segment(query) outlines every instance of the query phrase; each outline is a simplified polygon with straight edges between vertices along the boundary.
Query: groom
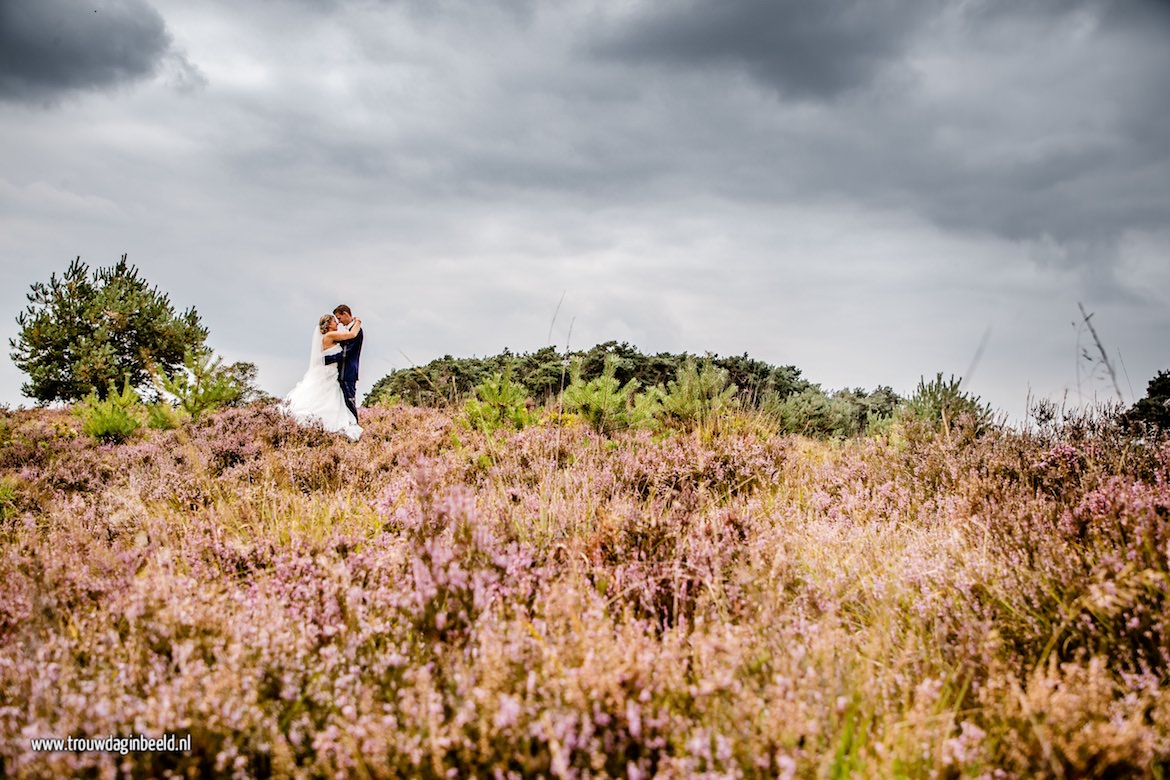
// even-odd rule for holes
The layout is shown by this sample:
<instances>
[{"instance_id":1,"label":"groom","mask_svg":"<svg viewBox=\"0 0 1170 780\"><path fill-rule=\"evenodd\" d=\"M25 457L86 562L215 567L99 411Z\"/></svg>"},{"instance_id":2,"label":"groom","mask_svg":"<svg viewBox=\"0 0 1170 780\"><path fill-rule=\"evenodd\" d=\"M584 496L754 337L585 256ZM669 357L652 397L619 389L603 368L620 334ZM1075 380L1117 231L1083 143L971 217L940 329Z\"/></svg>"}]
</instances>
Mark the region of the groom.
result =
<instances>
[{"instance_id":1,"label":"groom","mask_svg":"<svg viewBox=\"0 0 1170 780\"><path fill-rule=\"evenodd\" d=\"M356 385L359 378L359 364L364 332L364 327L355 338L340 342L341 352L326 356L325 363L337 363L338 379L346 406L357 421ZM350 307L343 304L332 310L342 328L349 330L354 320Z\"/></svg>"}]
</instances>

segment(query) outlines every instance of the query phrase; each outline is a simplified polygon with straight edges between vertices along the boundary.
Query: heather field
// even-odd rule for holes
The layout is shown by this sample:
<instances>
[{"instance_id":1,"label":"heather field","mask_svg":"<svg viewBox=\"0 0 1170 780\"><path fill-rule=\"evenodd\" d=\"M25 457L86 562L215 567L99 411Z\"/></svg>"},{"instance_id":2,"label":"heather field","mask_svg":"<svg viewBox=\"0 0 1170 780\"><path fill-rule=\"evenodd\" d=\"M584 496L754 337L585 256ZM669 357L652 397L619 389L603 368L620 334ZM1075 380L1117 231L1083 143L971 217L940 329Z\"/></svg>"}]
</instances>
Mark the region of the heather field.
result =
<instances>
[{"instance_id":1,"label":"heather field","mask_svg":"<svg viewBox=\"0 0 1170 780\"><path fill-rule=\"evenodd\" d=\"M68 410L0 411L0 775L11 777L809 777L1165 777L1169 773L1170 445L1125 434L1105 412L1018 430L894 422L864 436L829 441L780 434L763 415L733 410L697 430L599 432L573 416L537 410L528 427L484 433L465 424L465 412L399 406L365 410L360 444L292 424L268 405L222 410L172 430L144 429L121 444L97 444ZM191 750L171 753L31 752L32 738L166 733L191 734Z\"/></svg>"}]
</instances>

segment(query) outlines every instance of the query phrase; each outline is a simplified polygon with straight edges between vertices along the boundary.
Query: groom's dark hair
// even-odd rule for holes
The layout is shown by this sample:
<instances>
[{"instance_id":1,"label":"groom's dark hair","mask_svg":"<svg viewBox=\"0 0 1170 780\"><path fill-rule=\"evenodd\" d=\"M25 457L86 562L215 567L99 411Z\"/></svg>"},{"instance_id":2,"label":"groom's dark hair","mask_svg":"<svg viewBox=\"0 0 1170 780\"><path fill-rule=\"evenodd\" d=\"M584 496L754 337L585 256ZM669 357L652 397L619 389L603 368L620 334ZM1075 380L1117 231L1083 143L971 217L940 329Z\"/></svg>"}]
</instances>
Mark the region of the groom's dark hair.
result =
<instances>
[{"instance_id":1,"label":"groom's dark hair","mask_svg":"<svg viewBox=\"0 0 1170 780\"><path fill-rule=\"evenodd\" d=\"M333 311L334 315L349 314L352 316L352 312L349 306L342 304L336 307Z\"/></svg>"}]
</instances>

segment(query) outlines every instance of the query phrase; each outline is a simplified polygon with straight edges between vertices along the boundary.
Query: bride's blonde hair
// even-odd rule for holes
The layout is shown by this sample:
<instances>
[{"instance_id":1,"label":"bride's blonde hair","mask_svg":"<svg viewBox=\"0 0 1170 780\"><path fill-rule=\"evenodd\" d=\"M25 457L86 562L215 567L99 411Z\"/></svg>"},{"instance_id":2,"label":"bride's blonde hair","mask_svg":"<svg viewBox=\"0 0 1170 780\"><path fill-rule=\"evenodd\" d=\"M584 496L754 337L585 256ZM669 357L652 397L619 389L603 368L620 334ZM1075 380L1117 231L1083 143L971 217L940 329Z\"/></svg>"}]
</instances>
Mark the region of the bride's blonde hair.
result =
<instances>
[{"instance_id":1,"label":"bride's blonde hair","mask_svg":"<svg viewBox=\"0 0 1170 780\"><path fill-rule=\"evenodd\" d=\"M319 322L319 332L324 335L329 332L328 325L334 318L334 314L327 314L320 317Z\"/></svg>"}]
</instances>

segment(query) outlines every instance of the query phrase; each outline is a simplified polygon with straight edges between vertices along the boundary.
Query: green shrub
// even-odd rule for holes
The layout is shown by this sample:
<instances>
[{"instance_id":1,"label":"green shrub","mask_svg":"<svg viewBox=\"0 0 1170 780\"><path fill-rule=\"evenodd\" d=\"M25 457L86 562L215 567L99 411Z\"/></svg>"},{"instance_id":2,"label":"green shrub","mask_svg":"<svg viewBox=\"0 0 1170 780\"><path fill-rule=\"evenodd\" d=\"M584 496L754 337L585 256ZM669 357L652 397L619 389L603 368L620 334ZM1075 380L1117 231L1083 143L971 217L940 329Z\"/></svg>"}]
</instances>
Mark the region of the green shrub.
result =
<instances>
[{"instance_id":1,"label":"green shrub","mask_svg":"<svg viewBox=\"0 0 1170 780\"><path fill-rule=\"evenodd\" d=\"M1125 421L1132 427L1141 424L1164 430L1170 430L1170 371L1163 370L1158 372L1148 383L1146 396L1135 403L1125 415Z\"/></svg>"},{"instance_id":2,"label":"green shrub","mask_svg":"<svg viewBox=\"0 0 1170 780\"><path fill-rule=\"evenodd\" d=\"M155 381L161 391L175 398L180 408L189 415L192 420L198 420L201 415L217 408L235 403L247 392L247 388L242 386L234 367L224 367L220 358L215 357L209 349L187 349L182 368L169 375L161 371L155 373Z\"/></svg>"},{"instance_id":3,"label":"green shrub","mask_svg":"<svg viewBox=\"0 0 1170 780\"><path fill-rule=\"evenodd\" d=\"M878 386L871 392L867 394L861 394L861 403L865 406L867 421L876 422L892 418L902 403L902 399L888 386ZM858 389L857 393L862 393Z\"/></svg>"},{"instance_id":4,"label":"green shrub","mask_svg":"<svg viewBox=\"0 0 1170 780\"><path fill-rule=\"evenodd\" d=\"M581 361L575 361L572 368L572 381L563 393L563 402L566 409L581 416L599 433L609 433L636 425L650 427L657 424L656 419L663 394L656 389L637 395L639 383L635 378L622 385L616 377L617 358L611 357L606 359L601 375L587 382L581 377Z\"/></svg>"},{"instance_id":5,"label":"green shrub","mask_svg":"<svg viewBox=\"0 0 1170 780\"><path fill-rule=\"evenodd\" d=\"M164 401L160 401L146 407L147 424L149 428L159 430L170 430L180 427L186 419L184 414Z\"/></svg>"},{"instance_id":6,"label":"green shrub","mask_svg":"<svg viewBox=\"0 0 1170 780\"><path fill-rule=\"evenodd\" d=\"M140 400L138 394L126 381L120 394L111 386L105 398L100 398L93 392L75 407L75 412L81 418L83 432L100 441L113 443L122 442L134 434L142 424L138 416L140 409Z\"/></svg>"},{"instance_id":7,"label":"green shrub","mask_svg":"<svg viewBox=\"0 0 1170 780\"><path fill-rule=\"evenodd\" d=\"M528 397L524 387L513 380L511 365L503 371L495 374L477 385L474 390L475 397L465 403L465 412L468 423L473 427L489 433L504 425L509 425L520 430L533 422L533 415L527 407Z\"/></svg>"},{"instance_id":8,"label":"green shrub","mask_svg":"<svg viewBox=\"0 0 1170 780\"><path fill-rule=\"evenodd\" d=\"M852 400L852 396L846 393L829 396L818 387L813 386L783 398L775 394L769 394L761 401L761 412L774 419L784 433L797 434L819 438L843 438L859 434L865 421L865 411Z\"/></svg>"},{"instance_id":9,"label":"green shrub","mask_svg":"<svg viewBox=\"0 0 1170 780\"><path fill-rule=\"evenodd\" d=\"M630 396L637 392L638 380L629 380L623 387L615 377L616 360L606 359L602 375L586 382L582 377L580 361L573 361L570 385L564 390L563 401L566 409L581 416L598 432L609 432L625 426L624 415Z\"/></svg>"},{"instance_id":10,"label":"green shrub","mask_svg":"<svg viewBox=\"0 0 1170 780\"><path fill-rule=\"evenodd\" d=\"M704 427L710 425L723 410L734 405L737 388L730 380L728 371L715 365L709 359L700 367L693 359L687 359L678 370L676 379L668 382L668 390L662 403L664 414L688 429L695 426Z\"/></svg>"},{"instance_id":11,"label":"green shrub","mask_svg":"<svg viewBox=\"0 0 1170 780\"><path fill-rule=\"evenodd\" d=\"M984 432L992 421L992 411L989 405L980 403L980 399L962 390L962 380L952 375L949 380L944 380L940 371L934 380L927 382L922 377L915 392L904 407L904 412L908 417L925 422L941 430L949 430L957 424L964 423L973 425L977 432Z\"/></svg>"},{"instance_id":12,"label":"green shrub","mask_svg":"<svg viewBox=\"0 0 1170 780\"><path fill-rule=\"evenodd\" d=\"M659 418L663 411L664 406L665 394L659 387L650 387L634 396L633 406L626 411L626 420L629 427L656 429L660 426Z\"/></svg>"},{"instance_id":13,"label":"green shrub","mask_svg":"<svg viewBox=\"0 0 1170 780\"><path fill-rule=\"evenodd\" d=\"M871 412L867 413L864 429L864 435L874 437L890 437L894 432L898 423L898 419L896 415L883 416Z\"/></svg>"},{"instance_id":14,"label":"green shrub","mask_svg":"<svg viewBox=\"0 0 1170 780\"><path fill-rule=\"evenodd\" d=\"M889 386L879 386L870 393L861 388L846 388L826 395L830 409L831 430L826 434L840 437L866 434L888 430L893 423L895 413L903 401Z\"/></svg>"},{"instance_id":15,"label":"green shrub","mask_svg":"<svg viewBox=\"0 0 1170 780\"><path fill-rule=\"evenodd\" d=\"M376 381L363 400L363 406L386 406L395 398L402 399L413 405L437 407L445 407L453 404L473 393L476 386L491 377L493 371L502 371L506 363L501 359L457 358L447 355L425 365L396 370Z\"/></svg>"},{"instance_id":16,"label":"green shrub","mask_svg":"<svg viewBox=\"0 0 1170 780\"><path fill-rule=\"evenodd\" d=\"M8 478L0 478L0 521L11 519L17 515L17 507L18 495L16 485Z\"/></svg>"}]
</instances>

